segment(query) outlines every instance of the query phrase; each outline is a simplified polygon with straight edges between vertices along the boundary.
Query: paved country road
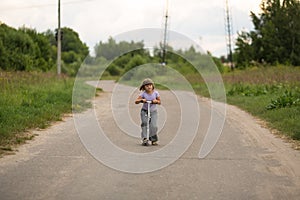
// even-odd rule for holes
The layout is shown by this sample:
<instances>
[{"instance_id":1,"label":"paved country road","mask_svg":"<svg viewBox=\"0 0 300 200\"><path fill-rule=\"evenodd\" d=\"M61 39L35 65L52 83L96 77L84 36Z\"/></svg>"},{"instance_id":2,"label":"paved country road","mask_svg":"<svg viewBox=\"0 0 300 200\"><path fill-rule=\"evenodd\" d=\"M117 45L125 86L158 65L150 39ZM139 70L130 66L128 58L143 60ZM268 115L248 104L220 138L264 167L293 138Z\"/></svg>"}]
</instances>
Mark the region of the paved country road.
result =
<instances>
[{"instance_id":1,"label":"paved country road","mask_svg":"<svg viewBox=\"0 0 300 200\"><path fill-rule=\"evenodd\" d=\"M290 144L284 142L270 133L270 131L260 126L255 118L233 106L227 106L227 115L222 133L213 150L203 159L199 159L198 154L208 128L210 117L210 101L204 98L198 97L199 109L201 118L196 136L191 145L180 158L168 166L152 172L135 174L118 171L104 165L92 156L82 144L76 131L73 117L67 117L61 122L56 123L48 129L34 132L40 135L21 147L16 155L6 156L0 159L0 200L17 199L113 199L243 199L300 199L300 152L292 149ZM112 91L115 85L112 81L106 81L99 83L105 92L96 97L93 102L99 124L108 137L114 144L127 151L138 153L157 151L169 144L179 128L181 112L178 108L178 103L174 102L174 94L167 91L160 91L162 102L160 109L160 116L159 131L160 144L156 146L142 147L137 138L124 134L115 119L123 120L121 115L113 116L111 107ZM140 106L132 103L129 107L130 115L135 128L139 127L139 112ZM132 90L130 100L134 99L137 91ZM154 161L161 161L163 157L157 158L153 157ZM87 112L80 114L84 116Z\"/></svg>"}]
</instances>

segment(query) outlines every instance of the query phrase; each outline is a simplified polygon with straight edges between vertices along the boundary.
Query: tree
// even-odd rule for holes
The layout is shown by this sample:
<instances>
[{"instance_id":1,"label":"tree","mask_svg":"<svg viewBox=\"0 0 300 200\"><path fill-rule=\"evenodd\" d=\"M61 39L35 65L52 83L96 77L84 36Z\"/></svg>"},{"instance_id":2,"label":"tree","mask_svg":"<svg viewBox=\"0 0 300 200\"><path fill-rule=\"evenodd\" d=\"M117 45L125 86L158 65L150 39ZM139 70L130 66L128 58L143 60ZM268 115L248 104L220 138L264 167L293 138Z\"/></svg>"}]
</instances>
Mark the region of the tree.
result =
<instances>
[{"instance_id":1,"label":"tree","mask_svg":"<svg viewBox=\"0 0 300 200\"><path fill-rule=\"evenodd\" d=\"M0 52L1 50L0 59L0 68L7 70L24 70L28 71L33 70L40 70L45 71L49 69L51 65L51 58L47 55L48 53L47 49L50 48L46 38L41 34L37 34L36 30L23 27L17 30L4 24L0 24Z\"/></svg>"},{"instance_id":2,"label":"tree","mask_svg":"<svg viewBox=\"0 0 300 200\"><path fill-rule=\"evenodd\" d=\"M238 37L236 41L236 44L237 48L236 48L234 56L237 55L236 58L237 66L247 66L253 59L254 61L254 56L253 47L251 46L252 42L250 34L244 31L238 33Z\"/></svg>"},{"instance_id":3,"label":"tree","mask_svg":"<svg viewBox=\"0 0 300 200\"><path fill-rule=\"evenodd\" d=\"M36 50L35 54L36 66L44 71L46 71L50 69L54 64L54 61L51 56L51 46L45 34L41 33L38 33L35 29L25 28L27 27L23 27L19 29L20 31L25 33L30 36L33 41L34 41Z\"/></svg>"},{"instance_id":4,"label":"tree","mask_svg":"<svg viewBox=\"0 0 300 200\"><path fill-rule=\"evenodd\" d=\"M236 47L237 45L236 52L237 62L238 66L244 66L249 65L251 61L262 63L266 62L272 64L280 63L285 64L300 65L300 59L298 55L300 55L300 4L299 0L263 0L261 4L261 12L258 16L251 11L251 16L254 26L254 30L249 33L243 32L238 36Z\"/></svg>"},{"instance_id":5,"label":"tree","mask_svg":"<svg viewBox=\"0 0 300 200\"><path fill-rule=\"evenodd\" d=\"M89 53L89 51L87 45L80 40L78 33L73 30L70 28L65 27L61 30L63 34L62 39L62 52L68 52L72 51L78 56L82 62Z\"/></svg>"}]
</instances>

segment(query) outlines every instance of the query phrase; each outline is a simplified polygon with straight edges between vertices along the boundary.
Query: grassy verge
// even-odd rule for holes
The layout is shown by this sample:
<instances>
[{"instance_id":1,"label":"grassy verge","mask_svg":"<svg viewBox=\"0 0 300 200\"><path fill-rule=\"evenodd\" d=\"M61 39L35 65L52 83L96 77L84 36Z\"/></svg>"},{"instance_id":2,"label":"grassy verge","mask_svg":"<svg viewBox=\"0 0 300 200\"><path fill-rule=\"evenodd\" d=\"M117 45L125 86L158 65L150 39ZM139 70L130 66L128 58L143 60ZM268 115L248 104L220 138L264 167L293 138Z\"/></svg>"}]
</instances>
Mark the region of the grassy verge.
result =
<instances>
[{"instance_id":1,"label":"grassy verge","mask_svg":"<svg viewBox=\"0 0 300 200\"><path fill-rule=\"evenodd\" d=\"M268 126L277 130L282 134L294 140L300 140L300 67L286 67L280 66L278 67L254 68L244 70L231 72L223 75L223 78L226 90L227 99L227 103L237 106L266 121ZM204 87L199 86L200 90L196 88L198 93L207 96L208 94ZM199 85L205 85L203 83Z\"/></svg>"},{"instance_id":2,"label":"grassy verge","mask_svg":"<svg viewBox=\"0 0 300 200\"><path fill-rule=\"evenodd\" d=\"M296 140L300 140L300 124L299 122L300 118L299 91L295 88L291 87L287 87L287 88L279 90L273 93L269 91L264 91L268 93L255 96L244 96L244 94L240 94L230 95L227 96L227 102L231 104L236 105L252 114L261 118L267 121L269 126L278 130L285 134L291 138ZM287 91L291 92L291 96L287 95Z\"/></svg>"},{"instance_id":3,"label":"grassy verge","mask_svg":"<svg viewBox=\"0 0 300 200\"><path fill-rule=\"evenodd\" d=\"M0 89L1 93L0 98L0 151L10 151L12 145L23 143L34 136L25 131L34 128L46 128L51 122L61 120L64 113L70 113L72 110L72 91L74 82L74 78L62 77L58 78L55 74L49 73L40 73L34 72L30 73L26 72L0 72ZM82 96L82 99L78 102L80 108L90 106L85 100L91 97Z\"/></svg>"}]
</instances>

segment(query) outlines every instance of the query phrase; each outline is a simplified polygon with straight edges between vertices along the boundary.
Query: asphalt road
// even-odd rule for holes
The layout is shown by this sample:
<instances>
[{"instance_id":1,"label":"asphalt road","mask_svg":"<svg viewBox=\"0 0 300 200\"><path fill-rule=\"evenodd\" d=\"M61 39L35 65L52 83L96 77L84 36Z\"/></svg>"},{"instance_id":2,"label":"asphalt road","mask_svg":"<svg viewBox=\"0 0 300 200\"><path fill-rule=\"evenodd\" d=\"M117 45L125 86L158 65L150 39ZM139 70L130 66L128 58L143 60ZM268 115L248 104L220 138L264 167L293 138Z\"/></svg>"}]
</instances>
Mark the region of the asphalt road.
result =
<instances>
[{"instance_id":1,"label":"asphalt road","mask_svg":"<svg viewBox=\"0 0 300 200\"><path fill-rule=\"evenodd\" d=\"M94 99L94 109L80 114L82 118L92 113L97 116L98 124L109 140L124 152L133 152L132 154L153 159L151 165L144 166L137 156L128 159L109 151L105 148L105 144L101 141L98 146L89 146L85 147L79 138L83 140L93 133L94 128L90 126L81 126L85 123L75 125L73 116L66 117L63 122L56 123L48 129L34 132L40 134L35 139L20 147L18 153L0 159L0 200L17 199L117 199L264 199L300 199L300 152L292 149L290 144L271 134L269 130L263 128L256 119L233 106L227 106L226 120L219 139L210 153L201 160L198 155L211 121L211 105L209 100L200 97L196 98L199 106L194 112L187 116L179 109L182 103L187 102L174 101L176 94L166 91L161 91L162 104L159 110L159 145L144 147L140 145L139 134L139 113L140 105L135 105L132 100L136 97L137 92L135 88L125 87L118 87L120 96L113 97L114 82L106 81L99 84L106 91ZM182 136L176 141L176 135L180 129L193 131L194 116L199 114L200 118L195 137L187 136L187 142ZM182 146L191 144L180 156L176 157ZM122 94L130 97L128 101L117 101L122 99ZM193 125L185 127L183 120L188 120ZM84 127L87 133L76 133ZM121 169L113 169L109 166L115 164ZM93 152L99 153L99 148L102 155L93 155ZM122 115L129 112L129 118ZM171 147L167 153L162 150ZM113 101L120 102L112 106ZM129 106L123 108L129 100ZM109 159L101 163L100 159ZM156 166L163 166L158 170Z\"/></svg>"}]
</instances>

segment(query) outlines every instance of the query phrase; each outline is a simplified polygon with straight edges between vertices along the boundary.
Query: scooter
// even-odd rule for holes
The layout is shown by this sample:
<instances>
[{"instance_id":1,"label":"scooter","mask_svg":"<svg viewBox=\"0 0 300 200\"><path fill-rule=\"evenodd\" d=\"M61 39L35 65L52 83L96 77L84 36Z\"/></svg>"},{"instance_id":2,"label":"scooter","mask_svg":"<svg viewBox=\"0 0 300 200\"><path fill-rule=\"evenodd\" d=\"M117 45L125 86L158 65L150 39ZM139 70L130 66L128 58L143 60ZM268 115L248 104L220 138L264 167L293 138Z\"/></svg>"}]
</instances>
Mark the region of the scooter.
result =
<instances>
[{"instance_id":1,"label":"scooter","mask_svg":"<svg viewBox=\"0 0 300 200\"><path fill-rule=\"evenodd\" d=\"M147 136L146 141L143 141L143 145L146 146L150 145L150 139L149 141L150 133L150 126L149 128L150 124L151 115L150 112L150 103L151 105L152 101L146 101L148 106L147 113Z\"/></svg>"}]
</instances>

